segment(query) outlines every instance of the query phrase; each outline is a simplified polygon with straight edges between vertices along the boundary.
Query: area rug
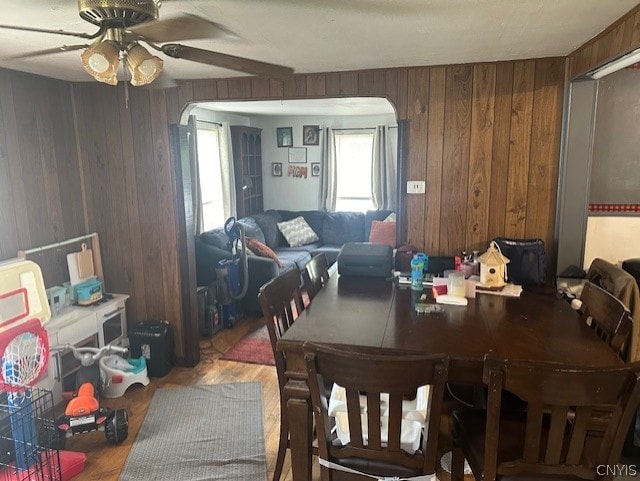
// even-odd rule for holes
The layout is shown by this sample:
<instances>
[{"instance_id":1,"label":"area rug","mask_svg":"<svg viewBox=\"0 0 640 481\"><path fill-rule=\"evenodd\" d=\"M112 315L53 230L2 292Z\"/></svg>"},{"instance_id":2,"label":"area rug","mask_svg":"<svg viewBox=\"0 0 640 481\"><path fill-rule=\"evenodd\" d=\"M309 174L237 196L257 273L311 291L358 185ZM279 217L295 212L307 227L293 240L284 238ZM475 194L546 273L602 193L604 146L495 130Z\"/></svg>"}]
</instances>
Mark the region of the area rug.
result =
<instances>
[{"instance_id":1,"label":"area rug","mask_svg":"<svg viewBox=\"0 0 640 481\"><path fill-rule=\"evenodd\" d=\"M221 359L235 361L257 364L271 365L275 365L275 363L267 329L265 325L246 335L222 356Z\"/></svg>"},{"instance_id":2,"label":"area rug","mask_svg":"<svg viewBox=\"0 0 640 481\"><path fill-rule=\"evenodd\" d=\"M158 481L264 481L266 477L266 461L263 431L261 384L256 382L196 386L181 388L160 388L155 393L140 430L127 459L119 481L151 480Z\"/></svg>"}]
</instances>

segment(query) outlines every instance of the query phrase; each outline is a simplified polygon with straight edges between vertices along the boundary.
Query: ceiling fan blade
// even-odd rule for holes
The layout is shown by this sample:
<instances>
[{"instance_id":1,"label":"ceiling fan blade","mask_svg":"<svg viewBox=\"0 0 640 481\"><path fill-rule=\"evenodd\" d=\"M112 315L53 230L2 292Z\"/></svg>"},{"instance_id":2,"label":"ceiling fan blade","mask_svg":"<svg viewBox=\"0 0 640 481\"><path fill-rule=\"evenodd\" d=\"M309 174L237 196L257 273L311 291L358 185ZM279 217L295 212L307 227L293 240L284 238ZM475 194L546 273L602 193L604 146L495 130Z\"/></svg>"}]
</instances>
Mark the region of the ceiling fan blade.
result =
<instances>
[{"instance_id":1,"label":"ceiling fan blade","mask_svg":"<svg viewBox=\"0 0 640 481\"><path fill-rule=\"evenodd\" d=\"M58 47L29 52L8 57L12 59L28 58L71 51L83 49L88 47L91 45L85 44L81 45L65 45Z\"/></svg>"},{"instance_id":2,"label":"ceiling fan blade","mask_svg":"<svg viewBox=\"0 0 640 481\"><path fill-rule=\"evenodd\" d=\"M161 47L162 52L171 57L181 59L185 59L227 69L239 71L253 75L282 78L290 75L294 72L291 68L244 58L202 49L176 44L166 44Z\"/></svg>"},{"instance_id":3,"label":"ceiling fan blade","mask_svg":"<svg viewBox=\"0 0 640 481\"><path fill-rule=\"evenodd\" d=\"M149 90L166 89L177 87L180 85L179 83L164 72L162 72L159 77L150 83L139 87L140 88Z\"/></svg>"},{"instance_id":4,"label":"ceiling fan blade","mask_svg":"<svg viewBox=\"0 0 640 481\"><path fill-rule=\"evenodd\" d=\"M94 34L90 34L75 32L69 32L61 30L41 29L43 28L26 27L7 25L0 25L0 28L7 29L32 32L52 34L70 36L81 38L89 39L93 39L98 37L102 32L102 28Z\"/></svg>"},{"instance_id":5,"label":"ceiling fan blade","mask_svg":"<svg viewBox=\"0 0 640 481\"><path fill-rule=\"evenodd\" d=\"M128 29L128 31L146 40L158 43L197 39L206 39L217 38L227 36L236 36L232 32L217 24L203 18L189 14L181 14L181 15L160 20L145 23Z\"/></svg>"}]
</instances>

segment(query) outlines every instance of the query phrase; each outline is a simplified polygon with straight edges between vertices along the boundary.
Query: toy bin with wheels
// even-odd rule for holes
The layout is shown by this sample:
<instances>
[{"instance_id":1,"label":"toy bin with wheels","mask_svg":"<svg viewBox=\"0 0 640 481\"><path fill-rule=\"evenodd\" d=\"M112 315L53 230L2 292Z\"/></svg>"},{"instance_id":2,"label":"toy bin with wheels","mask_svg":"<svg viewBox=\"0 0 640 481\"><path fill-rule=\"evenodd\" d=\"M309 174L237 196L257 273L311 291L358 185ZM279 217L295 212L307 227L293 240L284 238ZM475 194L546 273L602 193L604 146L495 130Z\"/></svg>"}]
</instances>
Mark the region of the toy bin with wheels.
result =
<instances>
[{"instance_id":1,"label":"toy bin with wheels","mask_svg":"<svg viewBox=\"0 0 640 481\"><path fill-rule=\"evenodd\" d=\"M173 365L174 339L171 326L167 321L153 320L137 322L129 331L130 350L132 358L142 357L146 360L148 376L152 377L163 377L172 369Z\"/></svg>"}]
</instances>

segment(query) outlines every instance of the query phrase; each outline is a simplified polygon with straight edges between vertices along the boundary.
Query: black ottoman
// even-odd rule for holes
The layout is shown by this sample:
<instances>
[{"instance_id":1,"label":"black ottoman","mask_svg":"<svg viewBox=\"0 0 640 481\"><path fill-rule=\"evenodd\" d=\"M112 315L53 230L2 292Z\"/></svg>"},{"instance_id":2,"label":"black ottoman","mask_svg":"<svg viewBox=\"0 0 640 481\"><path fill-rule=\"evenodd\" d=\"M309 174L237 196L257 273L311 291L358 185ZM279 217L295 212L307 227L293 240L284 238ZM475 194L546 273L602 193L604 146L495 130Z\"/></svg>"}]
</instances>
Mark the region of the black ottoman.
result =
<instances>
[{"instance_id":1,"label":"black ottoman","mask_svg":"<svg viewBox=\"0 0 640 481\"><path fill-rule=\"evenodd\" d=\"M338 269L338 273L342 276L359 276L382 277L390 277L392 273L393 249L389 245L364 242L345 243L337 257Z\"/></svg>"}]
</instances>

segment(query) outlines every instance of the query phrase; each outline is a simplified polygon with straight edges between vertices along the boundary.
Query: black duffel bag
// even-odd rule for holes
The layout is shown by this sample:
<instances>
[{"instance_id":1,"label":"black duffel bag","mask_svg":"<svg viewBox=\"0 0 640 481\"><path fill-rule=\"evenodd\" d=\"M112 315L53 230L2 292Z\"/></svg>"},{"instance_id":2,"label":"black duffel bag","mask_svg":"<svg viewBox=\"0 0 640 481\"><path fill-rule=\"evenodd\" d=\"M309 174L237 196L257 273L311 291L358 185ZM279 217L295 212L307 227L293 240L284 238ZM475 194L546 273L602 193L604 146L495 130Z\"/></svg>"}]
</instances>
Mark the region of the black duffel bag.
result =
<instances>
[{"instance_id":1,"label":"black duffel bag","mask_svg":"<svg viewBox=\"0 0 640 481\"><path fill-rule=\"evenodd\" d=\"M546 280L546 265L544 241L540 239L512 239L500 237L494 240L499 247L503 255L511 261L507 266L507 274L510 282L523 285L540 284L544 284Z\"/></svg>"}]
</instances>

